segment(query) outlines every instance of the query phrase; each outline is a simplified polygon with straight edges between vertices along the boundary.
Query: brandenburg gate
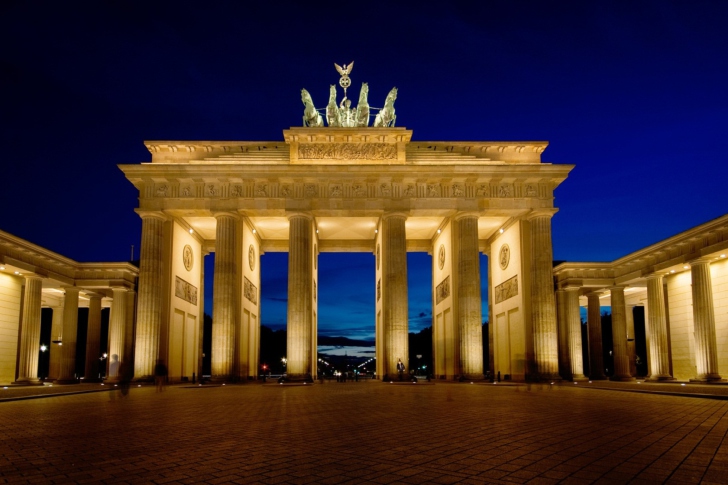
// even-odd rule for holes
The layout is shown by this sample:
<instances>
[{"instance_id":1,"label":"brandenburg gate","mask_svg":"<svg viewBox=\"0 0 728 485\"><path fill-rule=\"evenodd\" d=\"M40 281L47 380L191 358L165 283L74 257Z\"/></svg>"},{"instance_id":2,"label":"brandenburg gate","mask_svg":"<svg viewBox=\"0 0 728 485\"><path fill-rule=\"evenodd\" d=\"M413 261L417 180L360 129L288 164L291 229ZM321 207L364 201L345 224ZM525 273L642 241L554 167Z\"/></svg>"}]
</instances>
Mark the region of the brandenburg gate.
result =
<instances>
[{"instance_id":1,"label":"brandenburg gate","mask_svg":"<svg viewBox=\"0 0 728 485\"><path fill-rule=\"evenodd\" d=\"M356 109L346 97L337 105L335 86L324 115L314 108L309 92L303 90L304 126L284 130L281 141L146 141L152 162L119 166L139 192L138 214L142 217L142 239L138 297L134 374L138 378L152 375L157 358L167 362L171 381L200 372L203 287L203 255L214 252L212 375L217 380L257 378L261 290L260 256L268 252L289 252L287 328L287 364L289 380L309 380L317 374L317 262L320 252L369 252L375 255L375 312L377 376L395 376L397 360L408 361L407 251L426 251L432 255L433 363L436 378L482 379L485 370L497 368L513 378L558 378L557 326L552 265L551 218L555 212L554 191L574 166L541 162L547 142L519 141L412 141L412 130L394 126L394 88L373 123L369 126L368 86L364 83ZM487 254L489 316L482 315L480 252ZM483 362L482 321L490 320L490 362ZM340 68L342 87L347 88L351 65Z\"/></svg>"}]
</instances>

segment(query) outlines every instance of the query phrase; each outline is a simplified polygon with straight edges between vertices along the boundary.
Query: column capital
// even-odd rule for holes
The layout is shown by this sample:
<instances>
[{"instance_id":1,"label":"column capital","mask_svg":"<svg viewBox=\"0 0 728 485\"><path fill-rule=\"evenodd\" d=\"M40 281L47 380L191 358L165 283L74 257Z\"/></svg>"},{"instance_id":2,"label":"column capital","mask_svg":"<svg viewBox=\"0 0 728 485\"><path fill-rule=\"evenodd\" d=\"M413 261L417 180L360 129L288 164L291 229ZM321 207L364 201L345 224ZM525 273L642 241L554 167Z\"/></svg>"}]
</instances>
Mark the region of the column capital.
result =
<instances>
[{"instance_id":1,"label":"column capital","mask_svg":"<svg viewBox=\"0 0 728 485\"><path fill-rule=\"evenodd\" d=\"M41 276L34 274L24 274L23 276L26 281L33 280L41 280L41 282L44 278Z\"/></svg>"},{"instance_id":2,"label":"column capital","mask_svg":"<svg viewBox=\"0 0 728 485\"><path fill-rule=\"evenodd\" d=\"M654 272L656 273L651 273L644 276L645 279L649 281L650 280L660 280L664 279L664 275L660 273L658 273Z\"/></svg>"},{"instance_id":3,"label":"column capital","mask_svg":"<svg viewBox=\"0 0 728 485\"><path fill-rule=\"evenodd\" d=\"M291 219L300 217L305 218L313 222L314 220L312 213L305 211L295 211L291 212L287 212L286 214L286 218L290 221Z\"/></svg>"},{"instance_id":4,"label":"column capital","mask_svg":"<svg viewBox=\"0 0 728 485\"><path fill-rule=\"evenodd\" d=\"M389 211L382 214L382 220L383 220L394 217L398 217L406 219L409 217L409 214L403 211Z\"/></svg>"},{"instance_id":5,"label":"column capital","mask_svg":"<svg viewBox=\"0 0 728 485\"><path fill-rule=\"evenodd\" d=\"M709 265L713 259L714 258L706 257L701 257L687 262L691 267L701 265Z\"/></svg>"},{"instance_id":6,"label":"column capital","mask_svg":"<svg viewBox=\"0 0 728 485\"><path fill-rule=\"evenodd\" d=\"M473 211L461 211L463 212L458 212L453 216L452 217L453 220L458 221L462 219L469 218L479 218L481 214L479 212Z\"/></svg>"},{"instance_id":7,"label":"column capital","mask_svg":"<svg viewBox=\"0 0 728 485\"><path fill-rule=\"evenodd\" d=\"M577 286L568 286L561 289L568 292L579 292L581 289L581 287Z\"/></svg>"},{"instance_id":8,"label":"column capital","mask_svg":"<svg viewBox=\"0 0 728 485\"><path fill-rule=\"evenodd\" d=\"M212 213L216 220L217 219L224 217L229 217L237 220L238 219L240 218L239 214L235 212L229 211L216 211Z\"/></svg>"},{"instance_id":9,"label":"column capital","mask_svg":"<svg viewBox=\"0 0 728 485\"><path fill-rule=\"evenodd\" d=\"M559 210L556 208L538 208L540 209L535 209L526 215L526 220L530 220L541 217L547 217L551 218Z\"/></svg>"},{"instance_id":10,"label":"column capital","mask_svg":"<svg viewBox=\"0 0 728 485\"><path fill-rule=\"evenodd\" d=\"M152 211L137 209L134 211L143 219L157 219L162 221L166 221L170 218L161 211Z\"/></svg>"}]
</instances>

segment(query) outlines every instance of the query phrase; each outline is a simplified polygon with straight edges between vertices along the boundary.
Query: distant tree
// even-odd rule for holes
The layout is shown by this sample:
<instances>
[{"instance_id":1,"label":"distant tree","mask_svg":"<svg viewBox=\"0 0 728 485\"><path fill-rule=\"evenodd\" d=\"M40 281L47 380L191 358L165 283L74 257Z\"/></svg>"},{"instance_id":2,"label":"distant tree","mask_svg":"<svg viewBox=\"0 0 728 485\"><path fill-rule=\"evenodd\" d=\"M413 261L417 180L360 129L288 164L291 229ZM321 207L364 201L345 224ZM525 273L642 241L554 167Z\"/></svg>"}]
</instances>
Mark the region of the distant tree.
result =
<instances>
[{"instance_id":1,"label":"distant tree","mask_svg":"<svg viewBox=\"0 0 728 485\"><path fill-rule=\"evenodd\" d=\"M408 370L412 369L418 374L425 372L431 375L433 371L432 364L432 327L426 327L418 333L409 333L409 357ZM425 370L420 368L425 365ZM419 354L421 358L417 358Z\"/></svg>"},{"instance_id":2,"label":"distant tree","mask_svg":"<svg viewBox=\"0 0 728 485\"><path fill-rule=\"evenodd\" d=\"M266 365L269 370L274 374L282 374L285 370L281 359L286 356L287 332L285 329L275 331L265 325L261 325L260 332L260 355L259 366Z\"/></svg>"}]
</instances>

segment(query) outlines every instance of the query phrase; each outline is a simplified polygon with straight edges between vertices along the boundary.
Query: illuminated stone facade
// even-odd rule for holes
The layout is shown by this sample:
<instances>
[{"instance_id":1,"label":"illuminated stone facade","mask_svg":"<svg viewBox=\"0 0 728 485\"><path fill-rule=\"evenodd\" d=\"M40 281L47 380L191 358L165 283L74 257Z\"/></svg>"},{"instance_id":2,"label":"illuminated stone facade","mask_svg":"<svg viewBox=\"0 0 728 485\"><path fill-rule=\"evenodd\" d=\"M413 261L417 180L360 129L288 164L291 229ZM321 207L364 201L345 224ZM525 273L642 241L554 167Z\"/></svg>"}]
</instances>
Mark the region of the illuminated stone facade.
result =
<instances>
[{"instance_id":1,"label":"illuminated stone facade","mask_svg":"<svg viewBox=\"0 0 728 485\"><path fill-rule=\"evenodd\" d=\"M556 313L551 274L551 228L554 189L565 180L572 166L541 163L545 142L413 142L406 128L306 128L285 129L282 142L146 141L152 163L119 166L139 191L139 213L143 220L135 370L138 378L150 374L156 359L170 360L175 351L181 354L183 367L199 368L199 353L173 342L186 342L202 317L202 309L174 295L177 277L194 286L202 302L202 257L215 250L212 377L231 381L258 376L259 298L250 298L250 288L260 288L259 255L274 251L289 252L288 371L292 378L307 379L316 375L317 288L318 282L317 260L319 252L369 252L376 256L377 299L375 312L377 376L395 375L397 359L407 362L407 251L423 251L433 255L433 328L434 374L439 378L481 378L488 367L517 380L527 375L553 378L558 372ZM490 286L497 286L516 276L518 285L510 283L507 300L491 305L491 315L482 315L479 257L480 252L491 255ZM483 363L481 324L487 319L498 324L492 326L490 363ZM195 263L191 270L182 265L184 248L189 246ZM510 248L507 265L498 264L498 254L504 244ZM173 370L170 365L170 377L190 374Z\"/></svg>"},{"instance_id":2,"label":"illuminated stone facade","mask_svg":"<svg viewBox=\"0 0 728 485\"><path fill-rule=\"evenodd\" d=\"M558 291L579 296L560 300L565 308L558 313L578 314L580 306L588 306L589 353L591 365L590 378L603 379L607 373L615 380L630 380L636 378L635 362L638 358L647 362L647 377L653 380L678 380L719 381L728 370L728 228L728 214L609 263L567 262L554 267L554 277ZM645 314L646 346L643 352L635 349L633 307L643 307ZM613 342L602 342L600 315L602 307L611 307ZM581 361L573 358L569 371L564 374L565 378L579 377L585 372ZM603 359L604 346L613 349L615 367L607 372ZM567 344L576 348L581 342L581 332L574 330L569 333ZM575 329L575 320L568 327Z\"/></svg>"},{"instance_id":3,"label":"illuminated stone facade","mask_svg":"<svg viewBox=\"0 0 728 485\"><path fill-rule=\"evenodd\" d=\"M40 384L42 380L63 383L71 383L95 381L105 374L110 380L118 379L118 365L110 366L111 361L131 364L133 357L134 302L136 298L136 280L139 270L130 263L79 263L0 230L0 384ZM100 331L102 308L110 308L109 343L106 359L101 353ZM85 348L77 346L78 308L88 308L88 316ZM48 340L41 340L41 312L44 307L52 310L51 332ZM47 359L48 371L46 375L38 375L40 358ZM77 354L85 355L84 371L76 367Z\"/></svg>"}]
</instances>

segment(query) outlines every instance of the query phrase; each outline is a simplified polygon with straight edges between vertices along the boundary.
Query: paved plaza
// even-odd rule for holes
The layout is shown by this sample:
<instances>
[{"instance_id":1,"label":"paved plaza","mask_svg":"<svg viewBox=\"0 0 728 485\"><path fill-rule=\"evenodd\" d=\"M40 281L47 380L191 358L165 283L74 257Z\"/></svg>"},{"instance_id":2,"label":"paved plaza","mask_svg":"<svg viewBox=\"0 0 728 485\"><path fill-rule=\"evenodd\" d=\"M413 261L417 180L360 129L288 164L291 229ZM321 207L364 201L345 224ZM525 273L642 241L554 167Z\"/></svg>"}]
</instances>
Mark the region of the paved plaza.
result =
<instances>
[{"instance_id":1,"label":"paved plaza","mask_svg":"<svg viewBox=\"0 0 728 485\"><path fill-rule=\"evenodd\" d=\"M117 391L57 395L35 399L13 400L36 391L5 389L0 401L0 483L315 483L460 483L725 483L728 475L728 445L726 441L728 400L623 391L628 389L680 391L679 385L598 384L618 390L589 388L589 383L534 386L479 384L385 384L374 381L291 386L251 384L232 386L173 386L158 394L153 387L132 388L125 398ZM712 395L725 393L725 387L706 387ZM685 386L697 393L703 388ZM99 389L88 385L77 390Z\"/></svg>"}]
</instances>

